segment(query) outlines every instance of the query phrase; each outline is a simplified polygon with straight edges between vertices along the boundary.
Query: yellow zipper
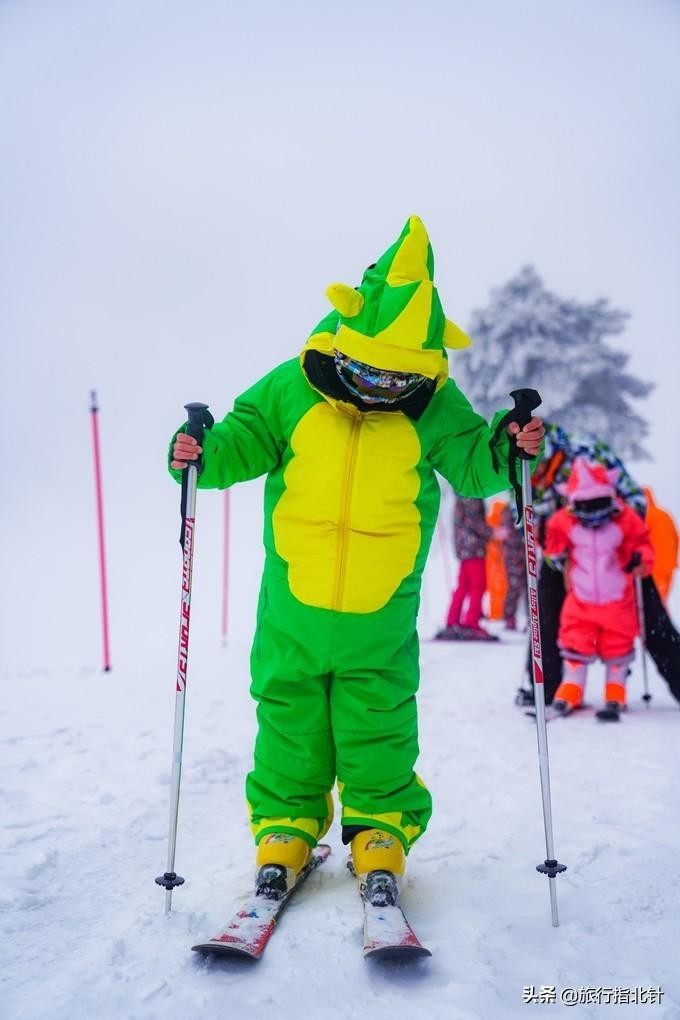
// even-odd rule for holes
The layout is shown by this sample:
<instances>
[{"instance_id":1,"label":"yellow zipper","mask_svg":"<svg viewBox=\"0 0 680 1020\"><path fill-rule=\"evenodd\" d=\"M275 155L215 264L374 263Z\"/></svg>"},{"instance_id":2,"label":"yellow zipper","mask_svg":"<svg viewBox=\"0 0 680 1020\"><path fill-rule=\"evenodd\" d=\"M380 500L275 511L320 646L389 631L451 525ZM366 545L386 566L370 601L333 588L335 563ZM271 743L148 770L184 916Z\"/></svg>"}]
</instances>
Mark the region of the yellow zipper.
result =
<instances>
[{"instance_id":1,"label":"yellow zipper","mask_svg":"<svg viewBox=\"0 0 680 1020\"><path fill-rule=\"evenodd\" d=\"M341 508L338 524L338 538L336 572L333 601L332 606L333 610L340 611L345 582L349 508L352 492L356 464L359 433L362 422L362 415L358 414L353 419L343 479L343 484Z\"/></svg>"}]
</instances>

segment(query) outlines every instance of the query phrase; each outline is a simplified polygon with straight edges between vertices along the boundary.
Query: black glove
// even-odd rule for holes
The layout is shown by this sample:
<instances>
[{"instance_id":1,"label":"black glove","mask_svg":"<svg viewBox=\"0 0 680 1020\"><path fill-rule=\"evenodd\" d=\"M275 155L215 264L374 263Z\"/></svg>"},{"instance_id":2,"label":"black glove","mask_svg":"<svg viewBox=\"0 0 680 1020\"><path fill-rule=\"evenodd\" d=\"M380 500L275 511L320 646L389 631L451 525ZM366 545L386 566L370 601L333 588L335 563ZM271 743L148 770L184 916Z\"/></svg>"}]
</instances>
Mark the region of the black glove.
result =
<instances>
[{"instance_id":1,"label":"black glove","mask_svg":"<svg viewBox=\"0 0 680 1020\"><path fill-rule=\"evenodd\" d=\"M625 573L632 573L633 570L641 564L642 558L640 552L636 550L632 555L629 561L624 568Z\"/></svg>"}]
</instances>

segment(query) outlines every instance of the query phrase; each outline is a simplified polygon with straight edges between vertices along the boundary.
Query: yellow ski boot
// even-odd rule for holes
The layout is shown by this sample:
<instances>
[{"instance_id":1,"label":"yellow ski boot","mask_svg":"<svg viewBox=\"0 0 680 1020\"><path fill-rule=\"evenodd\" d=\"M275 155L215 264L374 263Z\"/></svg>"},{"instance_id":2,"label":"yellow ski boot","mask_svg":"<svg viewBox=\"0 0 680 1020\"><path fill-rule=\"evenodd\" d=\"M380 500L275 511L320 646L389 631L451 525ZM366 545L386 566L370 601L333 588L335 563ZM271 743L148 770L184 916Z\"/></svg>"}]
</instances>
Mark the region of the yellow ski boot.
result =
<instances>
[{"instance_id":1,"label":"yellow ski boot","mask_svg":"<svg viewBox=\"0 0 680 1020\"><path fill-rule=\"evenodd\" d=\"M310 846L300 837L285 833L271 833L264 836L257 847L256 862L256 895L262 895L269 899L281 899L294 887L300 874L310 861L312 852Z\"/></svg>"},{"instance_id":2,"label":"yellow ski boot","mask_svg":"<svg viewBox=\"0 0 680 1020\"><path fill-rule=\"evenodd\" d=\"M398 877L403 875L405 870L405 852L402 844L396 836L378 829L363 830L351 840L352 868L360 883L362 895L366 900L375 906L387 906L398 905L399 901Z\"/></svg>"}]
</instances>

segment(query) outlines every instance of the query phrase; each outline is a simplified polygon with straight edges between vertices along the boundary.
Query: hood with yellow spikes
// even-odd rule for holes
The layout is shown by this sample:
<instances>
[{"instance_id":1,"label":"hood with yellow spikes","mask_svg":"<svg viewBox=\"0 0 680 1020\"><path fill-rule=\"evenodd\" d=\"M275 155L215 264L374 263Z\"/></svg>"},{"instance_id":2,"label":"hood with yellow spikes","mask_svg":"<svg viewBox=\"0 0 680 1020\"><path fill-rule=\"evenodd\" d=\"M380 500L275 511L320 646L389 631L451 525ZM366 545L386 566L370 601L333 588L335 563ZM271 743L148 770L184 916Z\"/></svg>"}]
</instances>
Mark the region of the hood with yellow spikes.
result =
<instances>
[{"instance_id":1,"label":"hood with yellow spikes","mask_svg":"<svg viewBox=\"0 0 680 1020\"><path fill-rule=\"evenodd\" d=\"M448 376L448 362L444 347L458 349L470 346L471 340L459 327L445 318L439 297L433 282L434 266L433 252L423 222L416 216L411 216L396 242L365 272L360 286L355 288L336 282L325 291L335 309L317 325L302 354L311 349L330 355L336 349L349 357L384 370L415 373L443 382Z\"/></svg>"}]
</instances>

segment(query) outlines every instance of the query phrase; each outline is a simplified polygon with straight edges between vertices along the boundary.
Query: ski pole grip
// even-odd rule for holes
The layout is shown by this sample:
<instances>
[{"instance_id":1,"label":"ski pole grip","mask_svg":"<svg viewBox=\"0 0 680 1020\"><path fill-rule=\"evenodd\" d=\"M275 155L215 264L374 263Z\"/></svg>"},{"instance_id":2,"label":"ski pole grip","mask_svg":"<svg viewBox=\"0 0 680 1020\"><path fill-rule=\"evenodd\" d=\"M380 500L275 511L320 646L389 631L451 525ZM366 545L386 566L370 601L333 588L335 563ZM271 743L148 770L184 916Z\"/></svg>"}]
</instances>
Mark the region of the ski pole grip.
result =
<instances>
[{"instance_id":1,"label":"ski pole grip","mask_svg":"<svg viewBox=\"0 0 680 1020\"><path fill-rule=\"evenodd\" d=\"M188 418L185 433L195 439L197 443L202 444L204 431L211 428L214 423L214 419L209 410L207 404L200 402L192 402L184 405ZM180 534L180 544L184 550L187 509L188 483L188 470L184 470L182 474L180 507L182 522ZM202 456L200 454L196 461L191 463L196 469L199 475L203 468Z\"/></svg>"},{"instance_id":2,"label":"ski pole grip","mask_svg":"<svg viewBox=\"0 0 680 1020\"><path fill-rule=\"evenodd\" d=\"M509 412L508 419L517 422L522 428L531 421L533 411L543 402L539 394L535 389L526 388L522 388L511 391L510 394L514 401L514 406L513 410ZM521 459L532 460L533 456L525 451L521 450L516 447L516 439L512 437L518 455Z\"/></svg>"},{"instance_id":3,"label":"ski pole grip","mask_svg":"<svg viewBox=\"0 0 680 1020\"><path fill-rule=\"evenodd\" d=\"M192 402L184 405L187 412L188 418L186 433L196 440L200 444L202 441L205 428L210 429L214 423L214 420L208 409L208 405L200 402Z\"/></svg>"}]
</instances>

